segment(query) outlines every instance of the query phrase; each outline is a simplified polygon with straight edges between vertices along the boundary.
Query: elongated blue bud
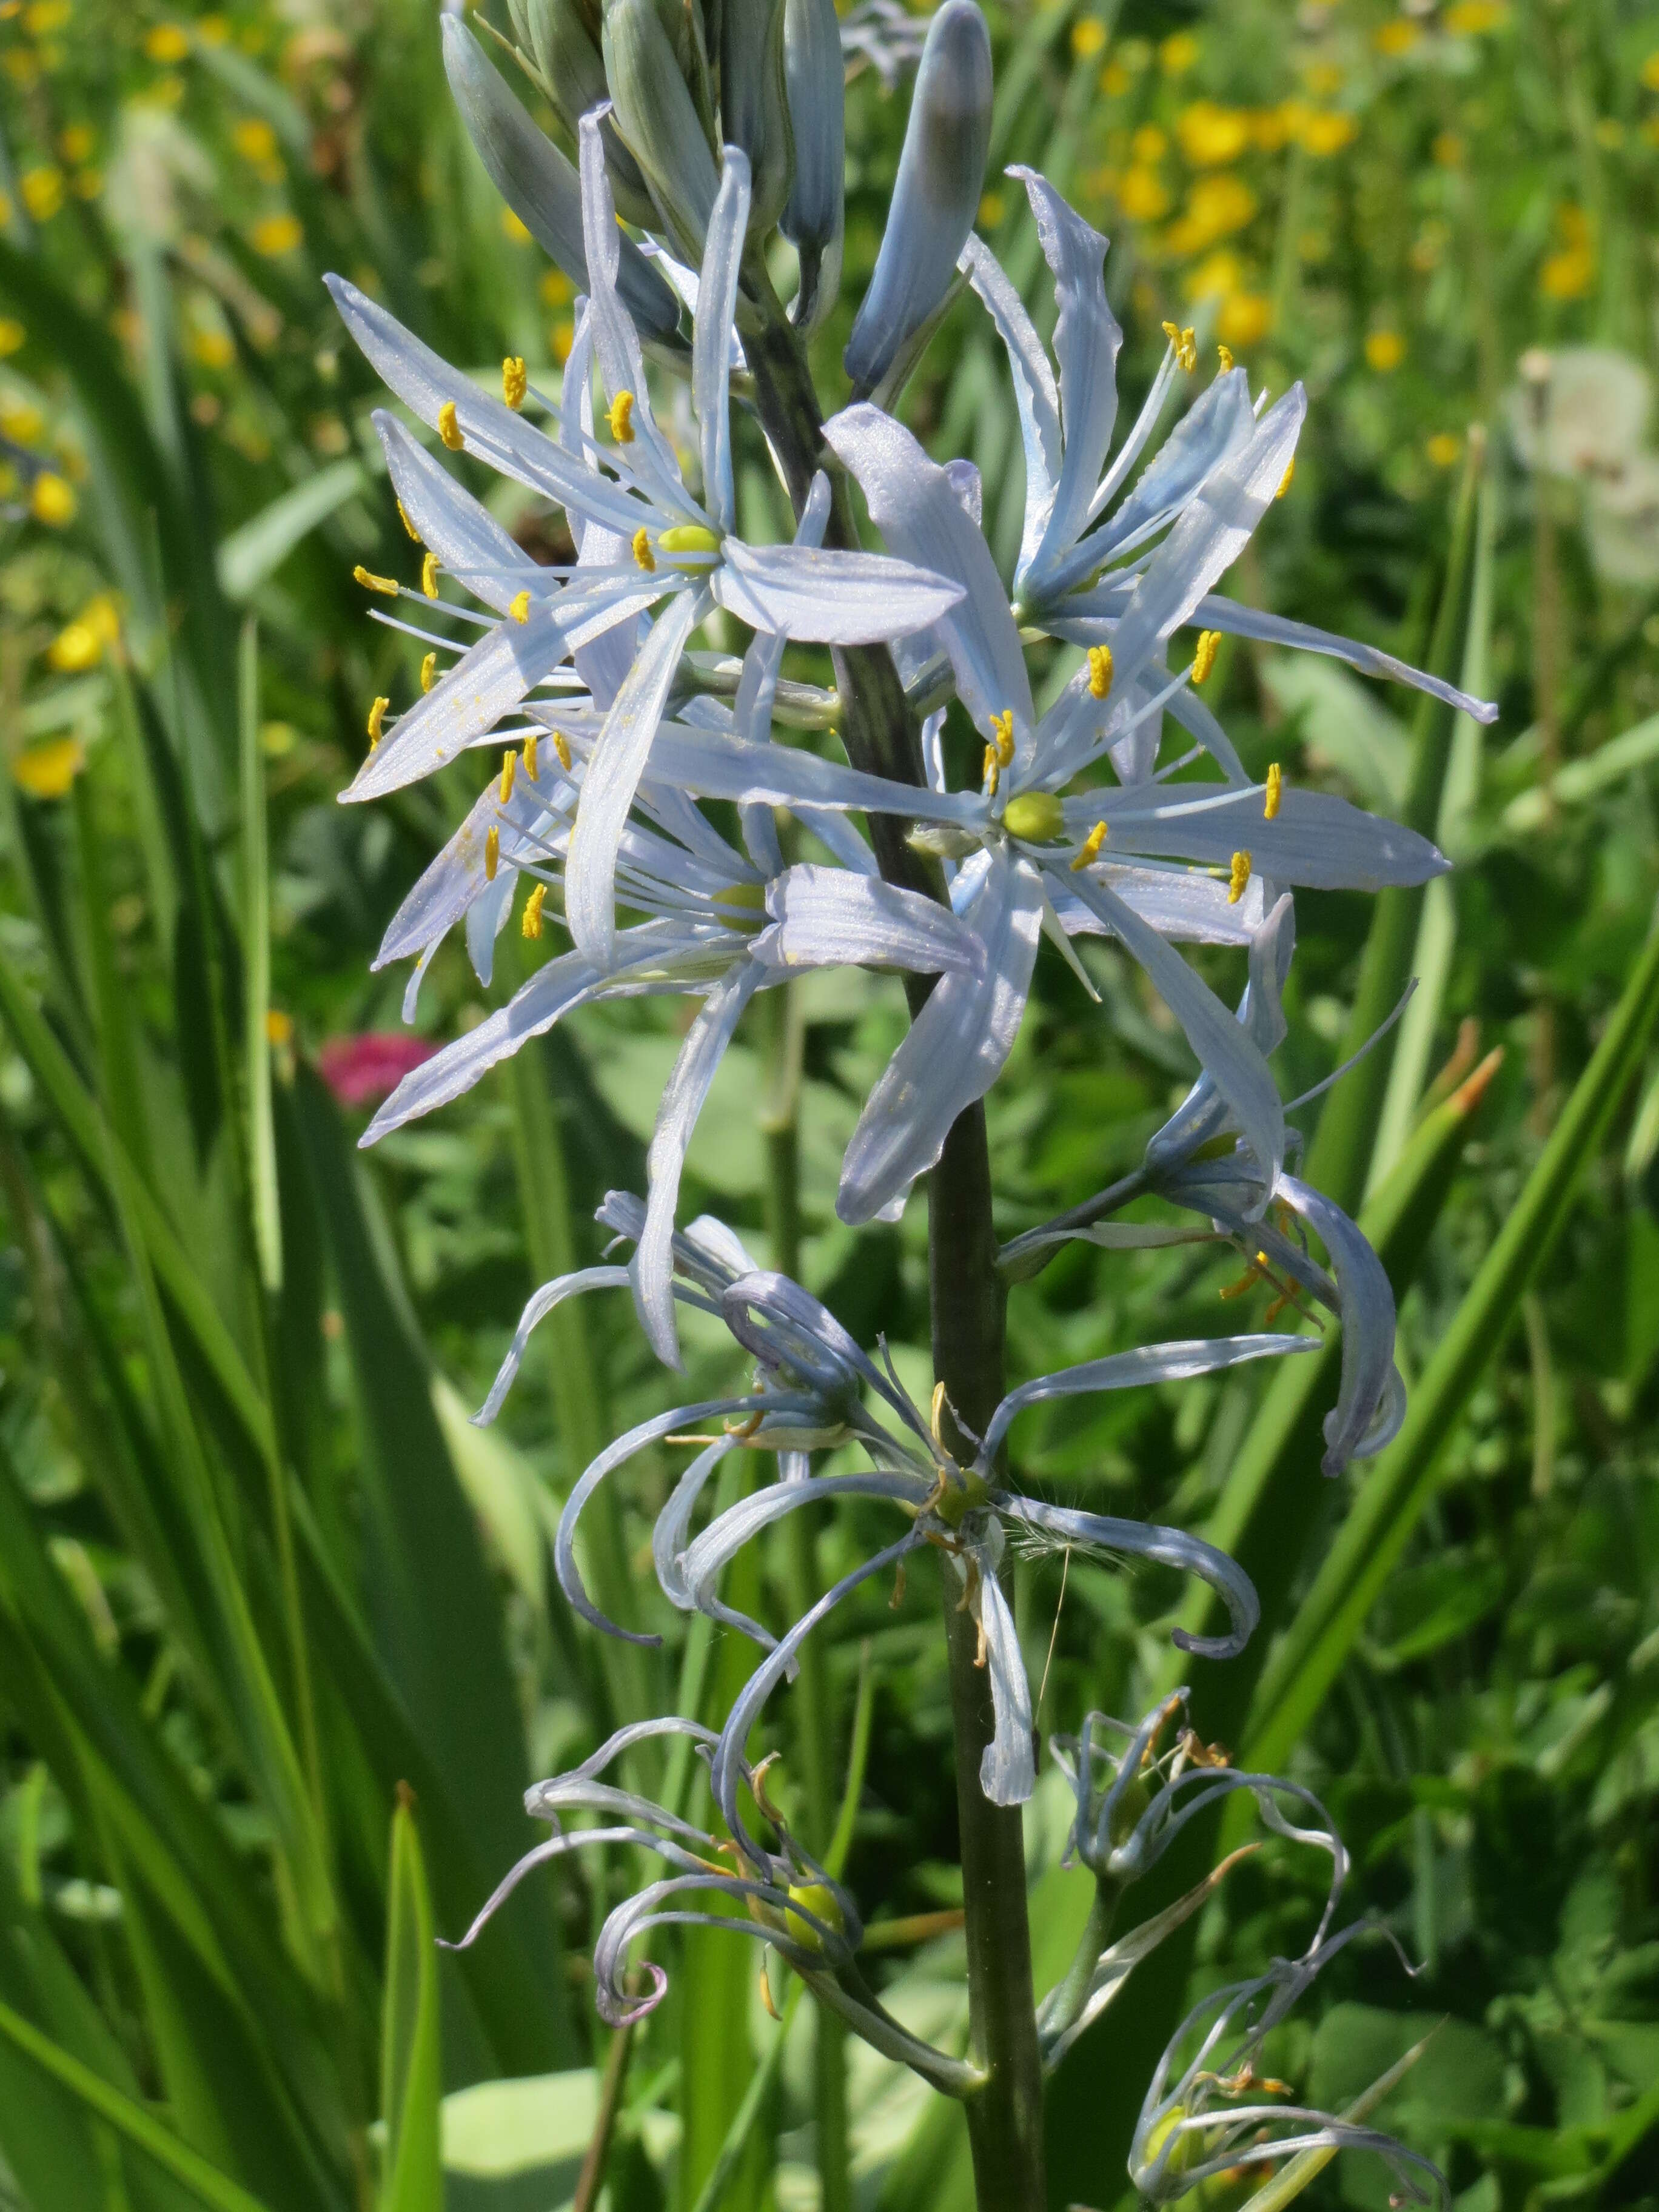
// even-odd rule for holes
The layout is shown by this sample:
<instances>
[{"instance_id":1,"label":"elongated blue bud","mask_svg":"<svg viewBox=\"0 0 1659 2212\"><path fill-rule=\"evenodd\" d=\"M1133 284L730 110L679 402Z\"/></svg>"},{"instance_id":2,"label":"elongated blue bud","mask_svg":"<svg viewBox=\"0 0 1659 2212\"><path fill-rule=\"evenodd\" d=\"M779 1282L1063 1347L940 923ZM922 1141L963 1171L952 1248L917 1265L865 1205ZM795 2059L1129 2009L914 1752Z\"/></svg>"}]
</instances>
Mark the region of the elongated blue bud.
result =
<instances>
[{"instance_id":1,"label":"elongated blue bud","mask_svg":"<svg viewBox=\"0 0 1659 2212\"><path fill-rule=\"evenodd\" d=\"M720 183L715 158L700 105L684 76L675 42L665 30L654 0L609 0L605 9L602 41L605 72L618 129L641 169L662 219L685 258L700 264L707 226ZM700 30L694 58L701 88L702 71Z\"/></svg>"},{"instance_id":2,"label":"elongated blue bud","mask_svg":"<svg viewBox=\"0 0 1659 2212\"><path fill-rule=\"evenodd\" d=\"M984 19L974 0L946 0L930 26L919 68L890 214L877 264L843 357L846 371L860 397L875 389L906 340L919 330L945 295L979 204L988 147L993 85L990 46Z\"/></svg>"},{"instance_id":3,"label":"elongated blue bud","mask_svg":"<svg viewBox=\"0 0 1659 2212\"><path fill-rule=\"evenodd\" d=\"M457 15L441 18L444 58L451 89L470 137L496 189L544 248L581 290L589 289L584 246L580 183L574 168L538 129ZM675 334L679 308L672 291L629 240L623 239L617 289L641 330L663 339Z\"/></svg>"},{"instance_id":4,"label":"elongated blue bud","mask_svg":"<svg viewBox=\"0 0 1659 2212\"><path fill-rule=\"evenodd\" d=\"M600 14L597 5L586 9L576 0L508 0L514 22L544 88L573 143L578 138L580 116L611 99L599 48ZM616 207L625 221L643 227L653 226L658 218L642 173L609 117L601 125L607 173Z\"/></svg>"},{"instance_id":5,"label":"elongated blue bud","mask_svg":"<svg viewBox=\"0 0 1659 2212\"><path fill-rule=\"evenodd\" d=\"M784 32L785 72L794 148L794 179L780 226L796 247L800 264L800 287L793 317L799 325L811 330L838 295L844 218L844 63L835 0L785 0Z\"/></svg>"},{"instance_id":6,"label":"elongated blue bud","mask_svg":"<svg viewBox=\"0 0 1659 2212\"><path fill-rule=\"evenodd\" d=\"M749 157L752 194L749 225L750 234L762 238L775 226L788 198L793 163L790 111L785 81L785 0L724 0L720 13L720 113L722 138L743 149Z\"/></svg>"}]
</instances>

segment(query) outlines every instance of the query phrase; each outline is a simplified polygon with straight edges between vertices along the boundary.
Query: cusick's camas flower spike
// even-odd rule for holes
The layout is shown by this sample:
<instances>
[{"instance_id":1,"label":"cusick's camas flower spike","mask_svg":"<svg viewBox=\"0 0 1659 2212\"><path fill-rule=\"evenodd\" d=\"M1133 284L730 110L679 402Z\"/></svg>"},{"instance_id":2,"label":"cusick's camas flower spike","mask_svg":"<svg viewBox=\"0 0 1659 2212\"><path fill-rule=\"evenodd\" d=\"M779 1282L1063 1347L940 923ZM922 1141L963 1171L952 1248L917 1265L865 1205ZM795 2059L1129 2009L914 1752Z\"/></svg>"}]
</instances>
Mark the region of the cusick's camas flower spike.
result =
<instances>
[{"instance_id":1,"label":"cusick's camas flower spike","mask_svg":"<svg viewBox=\"0 0 1659 2212\"><path fill-rule=\"evenodd\" d=\"M930 24L922 54L885 229L877 262L845 351L844 366L857 394L869 395L905 362L908 349L944 300L980 202L989 140L993 86L989 37L975 0L946 0Z\"/></svg>"},{"instance_id":2,"label":"cusick's camas flower spike","mask_svg":"<svg viewBox=\"0 0 1659 2212\"><path fill-rule=\"evenodd\" d=\"M1233 1860L1112 1942L1115 1901L1206 1808L1245 1791L1272 1832L1329 1853L1331 1893L1307 1954L1206 1999L1162 2060L1136 2134L1131 2177L1153 2202L1304 2150L1370 2144L1412 2185L1409 2158L1359 2124L1263 2100L1255 2063L1290 2000L1356 1931L1330 1932L1346 1859L1323 1809L1299 1785L1232 1768L1177 1723L1185 1692L1128 1729L1094 1713L1054 1745L1076 1795L1071 1853L1094 1875L1095 1900L1072 1968L1024 2023L995 2016L1021 2001L1024 1936L1015 1883L965 1882L972 2047L989 2068L933 2050L884 2011L859 1974L854 1899L789 1832L745 1746L812 1634L856 1591L933 1554L968 1632L950 1639L966 1867L1035 1785L1036 1701L1004 1577L1010 1550L1149 1562L1200 1580L1210 1617L1173 1638L1200 1659L1231 1659L1258 1626L1256 1592L1236 1561L1188 1532L1031 1495L1007 1465L1026 1412L1089 1394L1183 1382L1317 1346L1273 1320L1322 1304L1341 1320L1341 1376L1325 1425L1327 1473L1382 1447L1401 1419L1392 1291L1356 1225L1294 1173L1299 1139L1275 1084L1295 889L1418 885L1445 866L1433 845L1284 771L1249 774L1215 712L1232 635L1329 653L1489 717L1490 709L1368 646L1250 611L1220 595L1226 572L1293 477L1307 395L1255 392L1229 353L1201 380L1195 332L1175 325L1143 406L1121 431L1105 241L1036 170L1017 167L1055 295L1051 341L974 226L991 129L990 40L974 0L947 0L927 28L884 239L844 356L854 402L824 422L804 342L836 308L843 219L842 40L827 0L508 0L522 64L556 108L577 159L550 143L457 10L443 16L445 67L472 143L505 199L580 289L556 398L526 345L481 379L456 370L350 283L327 280L353 338L412 418L374 416L404 529L392 574L357 570L375 618L410 637L420 683L373 695L352 799L386 794L483 747L478 798L392 918L378 962L413 961L404 1009L458 927L482 984L514 917L541 963L502 1006L404 1073L365 1142L457 1097L526 1042L587 1005L659 995L692 1001L650 1135L644 1194L607 1197L604 1255L543 1285L526 1305L477 1421L498 1415L538 1322L568 1297L625 1291L659 1358L678 1366L680 1321L718 1322L735 1361L693 1402L640 1415L567 1485L552 1554L563 1596L595 1630L648 1645L675 1613L702 1615L756 1646L756 1662L718 1735L691 1719L635 1720L527 1801L554 1832L507 1875L465 1942L532 1868L612 1844L659 1865L605 1917L593 1956L599 2013L621 2026L653 2008L666 1975L635 1948L665 1927L714 1922L756 1936L872 2046L979 2107L975 2153L1016 2114L1152 1947L1204 1905ZM1198 1076L1132 1175L995 1255L1013 1285L1069 1237L1110 1246L1226 1239L1270 1297L1260 1332L1125 1347L1003 1389L991 1193L950 1135L1009 1061L1044 936L1096 997L1077 939L1111 937L1161 996L1198 1060ZM926 1410L811 1293L708 1216L676 1225L687 1146L750 1000L797 972L841 966L908 975L915 1018L863 1103L842 1163L836 1209L847 1224L897 1217L918 1177L951 1161L929 1226L937 1364L980 1434L939 1386ZM1025 510L1011 580L991 554L978 469L929 455L889 410L954 297L970 286L1006 348L1025 452ZM653 1580L619 1622L593 1601L580 1565L583 1512L636 1455L680 1452L651 1528ZM727 1569L803 1510L850 1504L831 1583L735 1601ZM739 531L738 488L769 459L797 515L793 543L756 544ZM638 1784L670 1735L703 1759L719 1819L705 1831L673 1783L659 1803ZM894 79L918 32L888 0L864 0L845 40ZM1235 1012L1179 949L1194 942L1243 952L1249 977ZM533 501L521 544L477 495L480 464ZM834 690L784 672L791 642L834 647ZM778 227L796 246L800 285L787 314L774 289ZM1182 1210L1181 1224L1113 1218L1140 1197ZM575 557L537 560L556 509ZM842 471L883 547L864 552Z\"/></svg>"}]
</instances>

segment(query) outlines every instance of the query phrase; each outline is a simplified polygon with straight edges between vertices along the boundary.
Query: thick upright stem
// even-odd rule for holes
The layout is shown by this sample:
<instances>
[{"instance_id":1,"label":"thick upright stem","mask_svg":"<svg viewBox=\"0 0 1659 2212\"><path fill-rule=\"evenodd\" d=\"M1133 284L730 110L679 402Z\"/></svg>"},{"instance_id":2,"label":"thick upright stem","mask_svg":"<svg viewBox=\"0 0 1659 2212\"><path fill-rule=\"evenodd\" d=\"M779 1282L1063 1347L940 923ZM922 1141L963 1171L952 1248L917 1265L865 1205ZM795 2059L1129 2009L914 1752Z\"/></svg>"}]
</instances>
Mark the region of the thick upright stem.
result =
<instances>
[{"instance_id":1,"label":"thick upright stem","mask_svg":"<svg viewBox=\"0 0 1659 2212\"><path fill-rule=\"evenodd\" d=\"M946 1595L946 1629L956 1753L971 2027L975 2054L988 2078L965 2101L979 2212L1045 2212L1041 2058L1036 2026L1020 1812L989 1804L980 1787L981 1759L994 1733L988 1674L976 1664L977 1632L952 1590ZM933 1368L959 1420L981 1431L1003 1393L1003 1293L998 1273L984 1110L975 1104L953 1125L931 1181L930 1283ZM835 653L843 742L854 766L919 785L922 782L918 734L890 655L880 647L844 647ZM746 342L758 409L799 510L821 455L821 415L805 357L794 333L774 320ZM902 819L878 817L871 824L878 861L887 880L944 897L939 869L905 844ZM850 547L858 542L845 483L838 480L827 541ZM909 991L914 1013L929 987L919 981Z\"/></svg>"}]
</instances>

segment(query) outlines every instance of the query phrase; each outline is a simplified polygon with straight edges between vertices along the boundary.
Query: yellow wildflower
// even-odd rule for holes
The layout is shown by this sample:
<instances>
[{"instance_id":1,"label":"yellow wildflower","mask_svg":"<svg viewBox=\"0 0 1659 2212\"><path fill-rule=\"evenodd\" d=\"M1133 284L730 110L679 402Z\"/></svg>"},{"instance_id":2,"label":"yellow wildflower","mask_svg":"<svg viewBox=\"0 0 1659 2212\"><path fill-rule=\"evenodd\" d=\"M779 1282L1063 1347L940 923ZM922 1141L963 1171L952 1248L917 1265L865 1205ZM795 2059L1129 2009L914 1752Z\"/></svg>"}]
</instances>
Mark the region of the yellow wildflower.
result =
<instances>
[{"instance_id":1,"label":"yellow wildflower","mask_svg":"<svg viewBox=\"0 0 1659 2212\"><path fill-rule=\"evenodd\" d=\"M1367 363L1376 373L1388 374L1398 368L1405 357L1407 349L1405 338L1393 328L1384 327L1370 332L1364 341L1364 351Z\"/></svg>"},{"instance_id":2,"label":"yellow wildflower","mask_svg":"<svg viewBox=\"0 0 1659 2212\"><path fill-rule=\"evenodd\" d=\"M13 779L30 797L41 800L61 799L67 794L85 764L85 748L80 738L71 736L43 741L25 749L12 763Z\"/></svg>"},{"instance_id":3,"label":"yellow wildflower","mask_svg":"<svg viewBox=\"0 0 1659 2212\"><path fill-rule=\"evenodd\" d=\"M1177 116L1176 129L1181 149L1188 164L1195 167L1217 167L1237 159L1249 147L1251 133L1250 118L1243 110L1225 107L1206 99L1194 102Z\"/></svg>"},{"instance_id":4,"label":"yellow wildflower","mask_svg":"<svg viewBox=\"0 0 1659 2212\"><path fill-rule=\"evenodd\" d=\"M64 198L64 179L62 172L55 165L43 164L33 167L23 173L19 180L19 188L27 213L34 222L43 223L53 217L62 207Z\"/></svg>"},{"instance_id":5,"label":"yellow wildflower","mask_svg":"<svg viewBox=\"0 0 1659 2212\"><path fill-rule=\"evenodd\" d=\"M1200 46L1197 36L1188 32L1182 32L1165 38L1158 49L1160 66L1165 75L1174 76L1184 74L1193 67L1200 58Z\"/></svg>"},{"instance_id":6,"label":"yellow wildflower","mask_svg":"<svg viewBox=\"0 0 1659 2212\"><path fill-rule=\"evenodd\" d=\"M74 519L77 503L74 491L64 477L52 471L45 471L36 477L31 490L30 507L34 519L51 526L64 526Z\"/></svg>"},{"instance_id":7,"label":"yellow wildflower","mask_svg":"<svg viewBox=\"0 0 1659 2212\"><path fill-rule=\"evenodd\" d=\"M279 214L263 218L254 225L250 234L250 241L255 252L265 258L281 258L296 250L302 242L304 234L301 224L293 214Z\"/></svg>"}]
</instances>

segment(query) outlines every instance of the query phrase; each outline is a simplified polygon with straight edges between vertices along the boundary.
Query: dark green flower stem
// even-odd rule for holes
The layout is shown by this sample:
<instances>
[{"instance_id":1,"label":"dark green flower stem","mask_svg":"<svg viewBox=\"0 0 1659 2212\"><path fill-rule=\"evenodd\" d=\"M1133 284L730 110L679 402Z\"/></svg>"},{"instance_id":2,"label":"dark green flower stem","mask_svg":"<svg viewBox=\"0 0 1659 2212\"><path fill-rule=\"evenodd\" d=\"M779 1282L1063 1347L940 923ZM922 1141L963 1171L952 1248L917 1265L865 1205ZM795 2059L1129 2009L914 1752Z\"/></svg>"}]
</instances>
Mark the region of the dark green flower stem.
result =
<instances>
[{"instance_id":1,"label":"dark green flower stem","mask_svg":"<svg viewBox=\"0 0 1659 2212\"><path fill-rule=\"evenodd\" d=\"M946 1572L946 1627L956 1759L973 2057L986 2076L964 2099L980 2212L1045 2212L1041 2056L1036 2027L1020 1811L990 1805L979 1787L981 1760L994 1731L988 1673L976 1664L978 1634ZM969 1429L982 1431L1004 1389L1003 1290L999 1276L984 1109L975 1104L954 1124L931 1179L929 1234L933 1364L954 1414ZM825 467L835 488L826 543L851 550L859 544L848 483L821 441L822 416L802 345L779 313L744 333L758 411L800 511L816 468ZM854 767L921 786L920 738L891 657L883 647L839 647L834 654L845 750ZM878 864L886 880L945 899L939 869L904 843L906 825L901 817L873 817L870 827ZM908 987L914 1018L931 986L924 978Z\"/></svg>"}]
</instances>

